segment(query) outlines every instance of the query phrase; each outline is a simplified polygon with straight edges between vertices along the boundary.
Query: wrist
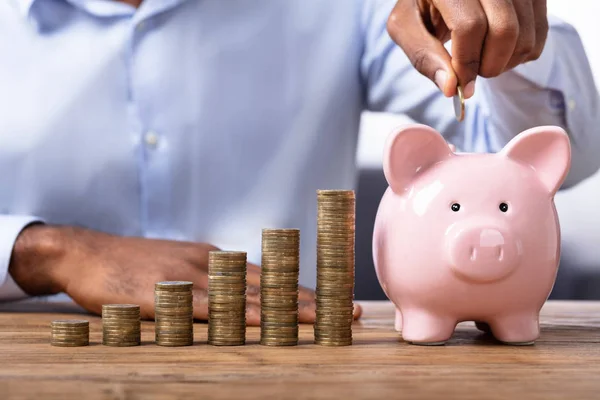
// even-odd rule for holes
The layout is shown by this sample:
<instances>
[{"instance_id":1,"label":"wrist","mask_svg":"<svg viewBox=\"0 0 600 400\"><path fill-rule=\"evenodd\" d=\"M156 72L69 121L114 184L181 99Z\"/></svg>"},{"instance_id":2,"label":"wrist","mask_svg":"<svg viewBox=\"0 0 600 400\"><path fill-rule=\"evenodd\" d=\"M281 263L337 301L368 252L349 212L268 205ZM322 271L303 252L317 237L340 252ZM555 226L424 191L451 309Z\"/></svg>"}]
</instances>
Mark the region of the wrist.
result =
<instances>
[{"instance_id":1,"label":"wrist","mask_svg":"<svg viewBox=\"0 0 600 400\"><path fill-rule=\"evenodd\" d=\"M33 224L23 229L17 238L14 245L9 266L9 272L13 279L22 290L30 296L47 295L55 294L63 291L65 284L59 280L58 270L65 253L64 238L60 228L42 224Z\"/></svg>"}]
</instances>

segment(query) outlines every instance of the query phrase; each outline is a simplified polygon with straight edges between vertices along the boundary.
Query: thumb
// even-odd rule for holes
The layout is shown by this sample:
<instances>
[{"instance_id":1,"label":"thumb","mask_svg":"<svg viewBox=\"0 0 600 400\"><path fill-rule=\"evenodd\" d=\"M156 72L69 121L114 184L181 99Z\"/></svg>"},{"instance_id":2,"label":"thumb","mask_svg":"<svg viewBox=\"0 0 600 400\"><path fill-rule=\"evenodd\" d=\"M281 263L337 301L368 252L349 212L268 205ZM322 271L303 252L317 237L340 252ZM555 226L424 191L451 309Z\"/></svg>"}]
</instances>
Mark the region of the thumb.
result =
<instances>
[{"instance_id":1,"label":"thumb","mask_svg":"<svg viewBox=\"0 0 600 400\"><path fill-rule=\"evenodd\" d=\"M387 21L387 31L394 42L400 46L416 70L435 83L446 97L450 97L456 95L457 79L452 66L450 55L441 42L428 31L417 7L411 6L412 2L398 1Z\"/></svg>"}]
</instances>

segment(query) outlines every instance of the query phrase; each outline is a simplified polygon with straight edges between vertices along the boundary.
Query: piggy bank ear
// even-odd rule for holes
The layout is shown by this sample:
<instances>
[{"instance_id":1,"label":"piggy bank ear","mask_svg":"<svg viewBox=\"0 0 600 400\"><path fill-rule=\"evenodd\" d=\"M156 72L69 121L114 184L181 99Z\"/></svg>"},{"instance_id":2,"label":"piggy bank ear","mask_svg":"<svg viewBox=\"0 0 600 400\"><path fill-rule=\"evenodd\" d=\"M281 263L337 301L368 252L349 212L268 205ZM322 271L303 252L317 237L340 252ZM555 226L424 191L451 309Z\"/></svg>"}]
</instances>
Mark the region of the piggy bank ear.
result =
<instances>
[{"instance_id":1,"label":"piggy bank ear","mask_svg":"<svg viewBox=\"0 0 600 400\"><path fill-rule=\"evenodd\" d=\"M522 163L533 169L550 194L556 193L566 177L570 167L571 159L571 151L569 139L567 134L562 128L553 126L543 126L526 130L519 134L508 143L500 153L501 153L514 160Z\"/></svg>"},{"instance_id":2,"label":"piggy bank ear","mask_svg":"<svg viewBox=\"0 0 600 400\"><path fill-rule=\"evenodd\" d=\"M398 194L402 194L411 184L416 175L440 161L453 155L452 150L439 132L425 125L417 124L412 124L403 127L392 133L388 138L385 147L383 163L384 174L388 183L393 191Z\"/></svg>"}]
</instances>

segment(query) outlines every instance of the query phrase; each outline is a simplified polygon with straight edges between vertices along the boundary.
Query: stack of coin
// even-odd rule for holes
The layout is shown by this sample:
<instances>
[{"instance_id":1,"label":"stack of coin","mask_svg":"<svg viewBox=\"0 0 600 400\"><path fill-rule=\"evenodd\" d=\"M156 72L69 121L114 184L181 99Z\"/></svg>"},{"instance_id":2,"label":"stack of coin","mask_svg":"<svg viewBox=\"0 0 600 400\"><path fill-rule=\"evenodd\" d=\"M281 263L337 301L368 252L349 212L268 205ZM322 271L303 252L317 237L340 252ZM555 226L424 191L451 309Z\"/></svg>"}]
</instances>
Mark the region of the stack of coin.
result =
<instances>
[{"instance_id":1,"label":"stack of coin","mask_svg":"<svg viewBox=\"0 0 600 400\"><path fill-rule=\"evenodd\" d=\"M155 284L155 336L156 344L162 346L189 346L193 344L193 296L192 292L193 282L169 281L166 282L160 282Z\"/></svg>"},{"instance_id":2,"label":"stack of coin","mask_svg":"<svg viewBox=\"0 0 600 400\"><path fill-rule=\"evenodd\" d=\"M51 345L62 347L72 347L85 346L89 345L89 322L85 320L56 320L51 322Z\"/></svg>"},{"instance_id":3,"label":"stack of coin","mask_svg":"<svg viewBox=\"0 0 600 400\"><path fill-rule=\"evenodd\" d=\"M298 344L298 286L299 264L299 251L300 231L296 229L263 229L262 236L261 285L261 344L275 346L292 346Z\"/></svg>"},{"instance_id":4,"label":"stack of coin","mask_svg":"<svg viewBox=\"0 0 600 400\"><path fill-rule=\"evenodd\" d=\"M103 345L117 347L127 347L140 345L141 341L140 320L140 306L131 304L110 304L102 306Z\"/></svg>"},{"instance_id":5,"label":"stack of coin","mask_svg":"<svg viewBox=\"0 0 600 400\"><path fill-rule=\"evenodd\" d=\"M208 343L212 345L226 346L245 345L246 325L245 311L246 305L246 270L247 256L246 252L226 251L210 251L209 256L209 268L208 285L209 303L208 308L209 312L208 321Z\"/></svg>"},{"instance_id":6,"label":"stack of coin","mask_svg":"<svg viewBox=\"0 0 600 400\"><path fill-rule=\"evenodd\" d=\"M354 293L355 233L355 195L353 191L345 190L318 190L317 195L318 210L317 225L317 276L316 299L316 319L314 327L315 344L333 346L343 346L352 344L353 301Z\"/></svg>"}]
</instances>

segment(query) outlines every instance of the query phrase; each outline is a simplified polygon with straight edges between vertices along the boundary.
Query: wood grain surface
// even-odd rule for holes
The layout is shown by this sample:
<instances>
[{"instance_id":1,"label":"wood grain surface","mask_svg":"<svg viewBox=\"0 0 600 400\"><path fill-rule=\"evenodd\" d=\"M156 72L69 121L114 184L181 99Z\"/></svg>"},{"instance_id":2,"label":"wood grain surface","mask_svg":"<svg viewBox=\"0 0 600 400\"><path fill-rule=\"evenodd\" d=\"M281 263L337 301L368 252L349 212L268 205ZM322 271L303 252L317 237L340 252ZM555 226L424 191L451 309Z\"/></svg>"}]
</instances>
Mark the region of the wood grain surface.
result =
<instances>
[{"instance_id":1,"label":"wood grain surface","mask_svg":"<svg viewBox=\"0 0 600 400\"><path fill-rule=\"evenodd\" d=\"M78 310L68 305L54 305L54 313L48 310L49 305L31 304L17 308L4 306L0 312L0 399L26 398L131 399L227 398L238 399L342 399L361 398L384 399L392 398L429 399L600 399L600 302L548 302L542 312L542 338L533 346L519 347L500 344L475 330L472 323L461 323L449 344L439 347L423 347L406 344L393 329L393 307L387 302L361 302L365 309L364 316L354 327L354 346L330 348L313 345L312 325L302 325L300 346L290 348L272 348L258 345L259 328L248 328L248 345L239 347L214 347L206 344L207 324L195 323L195 345L191 347L165 348L154 345L153 322L143 322L142 347L114 348L101 345L101 321L99 317L84 315L90 322L90 347L58 348L49 345L49 322L54 319L77 317Z\"/></svg>"}]
</instances>

